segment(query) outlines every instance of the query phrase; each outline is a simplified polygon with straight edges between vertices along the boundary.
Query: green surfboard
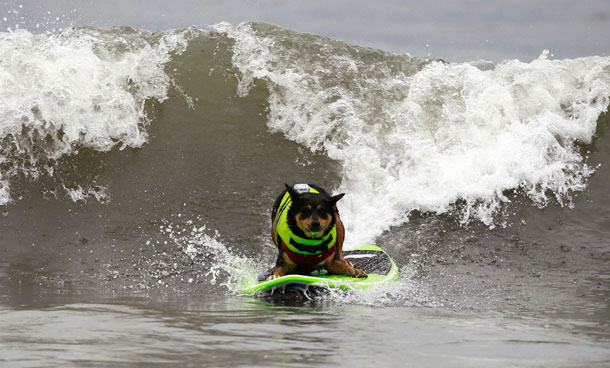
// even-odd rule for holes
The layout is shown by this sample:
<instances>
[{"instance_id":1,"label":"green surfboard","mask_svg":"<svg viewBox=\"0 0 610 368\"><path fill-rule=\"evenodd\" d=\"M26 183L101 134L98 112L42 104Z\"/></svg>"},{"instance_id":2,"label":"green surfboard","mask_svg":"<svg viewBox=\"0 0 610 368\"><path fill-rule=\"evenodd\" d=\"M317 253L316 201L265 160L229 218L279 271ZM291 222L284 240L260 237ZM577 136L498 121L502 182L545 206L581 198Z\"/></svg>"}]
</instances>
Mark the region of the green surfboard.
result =
<instances>
[{"instance_id":1,"label":"green surfboard","mask_svg":"<svg viewBox=\"0 0 610 368\"><path fill-rule=\"evenodd\" d=\"M283 292L294 289L299 290L315 290L336 288L346 290L366 289L380 286L392 282L397 281L399 277L399 271L394 262L382 249L375 245L368 245L344 252L344 258L352 262L356 268L361 269L367 273L368 277L364 278L358 278L347 276L322 274L316 275L308 275L292 274L270 280L265 280L269 274L261 276L256 283L245 284L240 287L239 291L244 294L273 294L277 292Z\"/></svg>"}]
</instances>

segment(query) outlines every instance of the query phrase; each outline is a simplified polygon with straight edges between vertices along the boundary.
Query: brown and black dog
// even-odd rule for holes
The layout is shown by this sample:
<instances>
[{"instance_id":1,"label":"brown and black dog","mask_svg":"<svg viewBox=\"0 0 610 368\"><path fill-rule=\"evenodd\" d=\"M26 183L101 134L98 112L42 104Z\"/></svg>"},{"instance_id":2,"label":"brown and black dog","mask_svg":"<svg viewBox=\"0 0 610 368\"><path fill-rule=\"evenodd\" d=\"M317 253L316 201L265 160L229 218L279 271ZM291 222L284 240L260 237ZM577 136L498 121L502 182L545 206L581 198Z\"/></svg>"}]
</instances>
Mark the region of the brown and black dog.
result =
<instances>
[{"instance_id":1,"label":"brown and black dog","mask_svg":"<svg viewBox=\"0 0 610 368\"><path fill-rule=\"evenodd\" d=\"M321 187L311 184L298 184L293 187L286 184L286 188L275 201L271 217L272 223L272 238L279 251L278 257L269 279L280 277L290 273L297 273L306 274L316 270L326 269L329 274L346 275L356 277L366 277L366 273L344 259L342 248L345 234L345 230L335 203L344 197L344 193L331 196Z\"/></svg>"}]
</instances>

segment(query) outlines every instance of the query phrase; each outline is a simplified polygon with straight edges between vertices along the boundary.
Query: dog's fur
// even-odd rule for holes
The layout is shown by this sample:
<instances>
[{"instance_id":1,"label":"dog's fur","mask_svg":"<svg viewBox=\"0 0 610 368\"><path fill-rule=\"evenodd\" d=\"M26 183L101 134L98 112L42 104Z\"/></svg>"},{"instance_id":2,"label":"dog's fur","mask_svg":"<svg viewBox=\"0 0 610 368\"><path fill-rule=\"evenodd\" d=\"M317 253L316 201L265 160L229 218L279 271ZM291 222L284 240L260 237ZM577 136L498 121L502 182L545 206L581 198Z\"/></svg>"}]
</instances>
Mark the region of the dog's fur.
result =
<instances>
[{"instance_id":1,"label":"dog's fur","mask_svg":"<svg viewBox=\"0 0 610 368\"><path fill-rule=\"evenodd\" d=\"M331 197L325 190L318 186L309 184L310 187L318 191L320 193L306 193L298 194L293 188L286 184L286 188L275 201L271 217L272 225L272 238L279 252L276 264L269 279L283 276L290 273L308 273L314 270L326 269L329 274L346 275L357 277L366 277L366 273L344 259L342 248L345 234L345 230L336 206L337 201L343 197L344 193ZM335 252L312 268L297 264L286 254L281 245L276 242L274 221L280 204L287 191L290 195L292 203L287 215L289 227L294 234L303 238L318 239L326 235L336 225L337 235Z\"/></svg>"}]
</instances>

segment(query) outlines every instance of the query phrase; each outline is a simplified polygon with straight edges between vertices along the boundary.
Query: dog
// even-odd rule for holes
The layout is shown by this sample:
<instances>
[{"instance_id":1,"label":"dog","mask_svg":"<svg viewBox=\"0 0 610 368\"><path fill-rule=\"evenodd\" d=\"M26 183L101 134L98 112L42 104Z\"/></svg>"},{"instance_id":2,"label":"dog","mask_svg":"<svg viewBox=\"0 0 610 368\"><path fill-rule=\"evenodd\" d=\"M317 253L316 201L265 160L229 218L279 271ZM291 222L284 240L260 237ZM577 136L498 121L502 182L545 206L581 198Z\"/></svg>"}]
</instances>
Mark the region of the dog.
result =
<instances>
[{"instance_id":1,"label":"dog","mask_svg":"<svg viewBox=\"0 0 610 368\"><path fill-rule=\"evenodd\" d=\"M285 189L277 198L274 204L271 217L272 225L271 230L273 241L279 252L276 263L268 279L272 279L292 273L307 274L313 271L325 269L329 274L346 275L354 277L367 277L365 272L354 267L352 263L344 259L342 250L345 233L345 229L338 212L336 204L345 194L331 196L319 186L311 184L297 184L292 187L285 183Z\"/></svg>"}]
</instances>

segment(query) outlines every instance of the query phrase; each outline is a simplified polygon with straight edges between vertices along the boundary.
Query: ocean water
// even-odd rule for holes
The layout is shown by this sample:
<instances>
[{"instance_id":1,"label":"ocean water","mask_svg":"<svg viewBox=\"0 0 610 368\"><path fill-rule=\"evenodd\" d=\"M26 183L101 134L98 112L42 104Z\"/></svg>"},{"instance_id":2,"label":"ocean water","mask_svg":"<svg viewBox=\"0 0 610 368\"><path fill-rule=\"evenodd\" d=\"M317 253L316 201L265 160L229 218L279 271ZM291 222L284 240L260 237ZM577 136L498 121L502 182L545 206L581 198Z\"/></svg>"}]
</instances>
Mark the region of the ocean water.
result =
<instances>
[{"instance_id":1,"label":"ocean water","mask_svg":"<svg viewBox=\"0 0 610 368\"><path fill-rule=\"evenodd\" d=\"M15 28L0 34L0 367L100 366L231 366L602 367L610 364L610 237L609 136L610 57L599 55L557 60L547 50L531 61L461 62L391 53L259 22L153 31L127 27L77 27L40 33ZM333 193L347 193L338 205L347 230L346 249L374 241L388 251L402 271L399 282L380 289L310 298L300 295L259 298L238 295L237 286L269 268L277 256L269 235L271 206L286 182L319 184Z\"/></svg>"}]
</instances>

